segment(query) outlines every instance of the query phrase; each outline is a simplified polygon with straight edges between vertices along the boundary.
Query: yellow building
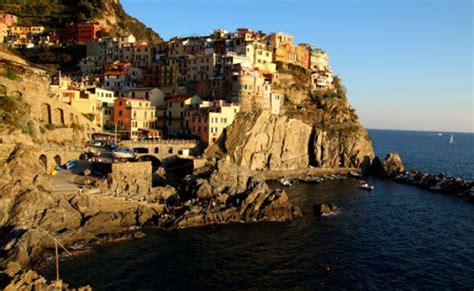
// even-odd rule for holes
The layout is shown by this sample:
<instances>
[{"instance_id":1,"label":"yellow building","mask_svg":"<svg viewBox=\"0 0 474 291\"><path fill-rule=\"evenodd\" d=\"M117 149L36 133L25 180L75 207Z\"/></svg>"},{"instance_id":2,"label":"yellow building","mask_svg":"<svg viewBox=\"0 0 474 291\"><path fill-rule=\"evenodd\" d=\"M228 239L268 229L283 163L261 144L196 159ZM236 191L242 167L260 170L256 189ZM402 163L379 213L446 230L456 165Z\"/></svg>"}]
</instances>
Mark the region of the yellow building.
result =
<instances>
[{"instance_id":1,"label":"yellow building","mask_svg":"<svg viewBox=\"0 0 474 291\"><path fill-rule=\"evenodd\" d=\"M16 26L12 26L9 30L10 34L15 35L19 35L38 34L43 33L45 30L46 29L42 26L30 26L26 27Z\"/></svg>"},{"instance_id":2,"label":"yellow building","mask_svg":"<svg viewBox=\"0 0 474 291\"><path fill-rule=\"evenodd\" d=\"M198 109L200 104L204 101L198 96L192 96L181 95L177 96L173 96L167 100L166 124L168 135L177 135L182 134L186 132L185 121L185 112L188 110Z\"/></svg>"},{"instance_id":3,"label":"yellow building","mask_svg":"<svg viewBox=\"0 0 474 291\"><path fill-rule=\"evenodd\" d=\"M207 142L209 146L210 145L216 143L227 127L232 124L237 114L240 110L240 106L236 104L231 103L227 104L220 100L219 103L210 108L208 112L208 138Z\"/></svg>"},{"instance_id":4,"label":"yellow building","mask_svg":"<svg viewBox=\"0 0 474 291\"><path fill-rule=\"evenodd\" d=\"M102 106L98 101L96 95L86 91L71 90L67 90L62 93L72 98L67 102L65 98L63 101L69 104L79 112L88 118L98 126L102 128L103 125Z\"/></svg>"},{"instance_id":5,"label":"yellow building","mask_svg":"<svg viewBox=\"0 0 474 291\"><path fill-rule=\"evenodd\" d=\"M207 55L203 55L189 56L187 63L187 77L186 75L188 81L207 81L214 75L217 65L221 63L220 55L214 53Z\"/></svg>"},{"instance_id":6,"label":"yellow building","mask_svg":"<svg viewBox=\"0 0 474 291\"><path fill-rule=\"evenodd\" d=\"M278 32L279 33L275 33L269 34L266 38L267 42L267 46L273 48L273 49L288 45L293 45L294 41L294 36L289 34Z\"/></svg>"},{"instance_id":7,"label":"yellow building","mask_svg":"<svg viewBox=\"0 0 474 291\"><path fill-rule=\"evenodd\" d=\"M143 69L147 69L151 67L152 59L152 51L150 47L149 47L147 43L141 43L139 44L135 44L133 47L133 58L132 62L134 66L135 67Z\"/></svg>"},{"instance_id":8,"label":"yellow building","mask_svg":"<svg viewBox=\"0 0 474 291\"><path fill-rule=\"evenodd\" d=\"M6 24L2 23L0 23L0 43L3 43L4 42L4 38L8 35L8 28Z\"/></svg>"}]
</instances>

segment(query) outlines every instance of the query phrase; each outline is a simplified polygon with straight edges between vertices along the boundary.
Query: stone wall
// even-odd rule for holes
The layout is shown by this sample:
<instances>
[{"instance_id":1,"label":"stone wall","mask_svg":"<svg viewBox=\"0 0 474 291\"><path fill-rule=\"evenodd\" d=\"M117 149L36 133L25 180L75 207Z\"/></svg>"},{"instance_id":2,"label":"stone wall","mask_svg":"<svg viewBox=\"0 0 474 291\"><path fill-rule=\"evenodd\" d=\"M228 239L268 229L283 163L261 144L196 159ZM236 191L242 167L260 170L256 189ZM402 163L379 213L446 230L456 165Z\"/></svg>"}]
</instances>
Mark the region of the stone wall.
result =
<instances>
[{"instance_id":1,"label":"stone wall","mask_svg":"<svg viewBox=\"0 0 474 291\"><path fill-rule=\"evenodd\" d=\"M197 145L197 142L193 140L161 140L159 141L124 141L120 143L121 147L129 148L134 150L137 156L150 155L154 156L163 161L168 158L172 156L181 155L184 150L188 150L192 151Z\"/></svg>"},{"instance_id":2,"label":"stone wall","mask_svg":"<svg viewBox=\"0 0 474 291\"><path fill-rule=\"evenodd\" d=\"M36 138L42 142L73 143L83 143L86 138L85 133L99 130L96 126L85 117L68 104L61 102L51 95L49 88L49 81L48 76L35 73L24 67L24 72L17 73L16 80L10 80L0 73L0 98L3 96L21 97L22 101L29 107L29 120L33 124ZM58 128L63 130L61 132L55 133ZM64 141L64 137L70 138Z\"/></svg>"},{"instance_id":3,"label":"stone wall","mask_svg":"<svg viewBox=\"0 0 474 291\"><path fill-rule=\"evenodd\" d=\"M123 194L130 195L132 196L138 194L145 194L149 192L152 186L152 163L148 161L146 162L120 163L112 163L112 173L109 174L108 179L109 185L114 193L118 195Z\"/></svg>"}]
</instances>

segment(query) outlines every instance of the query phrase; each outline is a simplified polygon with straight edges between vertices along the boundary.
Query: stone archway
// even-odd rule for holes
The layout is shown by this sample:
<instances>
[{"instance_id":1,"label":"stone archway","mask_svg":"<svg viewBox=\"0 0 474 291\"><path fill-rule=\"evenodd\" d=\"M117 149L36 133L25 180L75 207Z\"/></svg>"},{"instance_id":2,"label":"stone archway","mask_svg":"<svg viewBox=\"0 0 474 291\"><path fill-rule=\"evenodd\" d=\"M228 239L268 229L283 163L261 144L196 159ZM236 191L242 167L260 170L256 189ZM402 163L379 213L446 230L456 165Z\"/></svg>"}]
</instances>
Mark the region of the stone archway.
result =
<instances>
[{"instance_id":1,"label":"stone archway","mask_svg":"<svg viewBox=\"0 0 474 291\"><path fill-rule=\"evenodd\" d=\"M46 155L42 154L39 157L39 162L41 166L45 168L45 170L48 170L48 160Z\"/></svg>"},{"instance_id":2,"label":"stone archway","mask_svg":"<svg viewBox=\"0 0 474 291\"><path fill-rule=\"evenodd\" d=\"M62 161L61 156L57 155L54 157L54 159L55 163L59 166L62 166Z\"/></svg>"}]
</instances>

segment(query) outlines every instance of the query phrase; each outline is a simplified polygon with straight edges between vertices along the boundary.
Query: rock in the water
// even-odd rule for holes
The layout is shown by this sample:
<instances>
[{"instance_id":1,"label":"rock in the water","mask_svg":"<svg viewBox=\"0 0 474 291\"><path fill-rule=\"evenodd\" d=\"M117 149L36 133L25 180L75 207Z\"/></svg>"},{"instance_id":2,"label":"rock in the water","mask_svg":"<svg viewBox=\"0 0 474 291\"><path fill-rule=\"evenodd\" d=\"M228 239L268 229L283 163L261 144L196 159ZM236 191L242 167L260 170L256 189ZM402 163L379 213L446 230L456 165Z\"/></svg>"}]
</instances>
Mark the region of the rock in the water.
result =
<instances>
[{"instance_id":1,"label":"rock in the water","mask_svg":"<svg viewBox=\"0 0 474 291\"><path fill-rule=\"evenodd\" d=\"M320 216L329 214L335 211L336 211L337 207L335 204L329 203L318 203L320 204L315 204L313 207L313 211L315 215Z\"/></svg>"},{"instance_id":2,"label":"rock in the water","mask_svg":"<svg viewBox=\"0 0 474 291\"><path fill-rule=\"evenodd\" d=\"M405 168L399 154L397 153L389 153L386 157L382 164L384 173L390 176L392 176L405 171Z\"/></svg>"},{"instance_id":3,"label":"rock in the water","mask_svg":"<svg viewBox=\"0 0 474 291\"><path fill-rule=\"evenodd\" d=\"M5 291L28 290L66 290L91 291L92 289L90 286L80 287L76 289L74 288L69 288L67 284L61 281L57 282L55 281L49 282L42 276L32 270L29 270L16 275L11 279L9 284L4 288Z\"/></svg>"}]
</instances>

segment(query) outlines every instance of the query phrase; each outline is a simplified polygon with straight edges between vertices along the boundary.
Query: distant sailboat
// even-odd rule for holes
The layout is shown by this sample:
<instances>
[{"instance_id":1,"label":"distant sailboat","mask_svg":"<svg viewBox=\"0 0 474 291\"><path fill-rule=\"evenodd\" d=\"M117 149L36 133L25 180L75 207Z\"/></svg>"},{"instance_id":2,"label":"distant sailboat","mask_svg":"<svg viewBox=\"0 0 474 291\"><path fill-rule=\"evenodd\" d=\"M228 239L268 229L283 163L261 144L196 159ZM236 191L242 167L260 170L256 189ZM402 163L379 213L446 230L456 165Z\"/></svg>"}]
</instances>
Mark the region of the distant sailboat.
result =
<instances>
[{"instance_id":1,"label":"distant sailboat","mask_svg":"<svg viewBox=\"0 0 474 291\"><path fill-rule=\"evenodd\" d=\"M455 144L453 133L450 138L449 144L450 143L452 145L456 145L456 142Z\"/></svg>"}]
</instances>

